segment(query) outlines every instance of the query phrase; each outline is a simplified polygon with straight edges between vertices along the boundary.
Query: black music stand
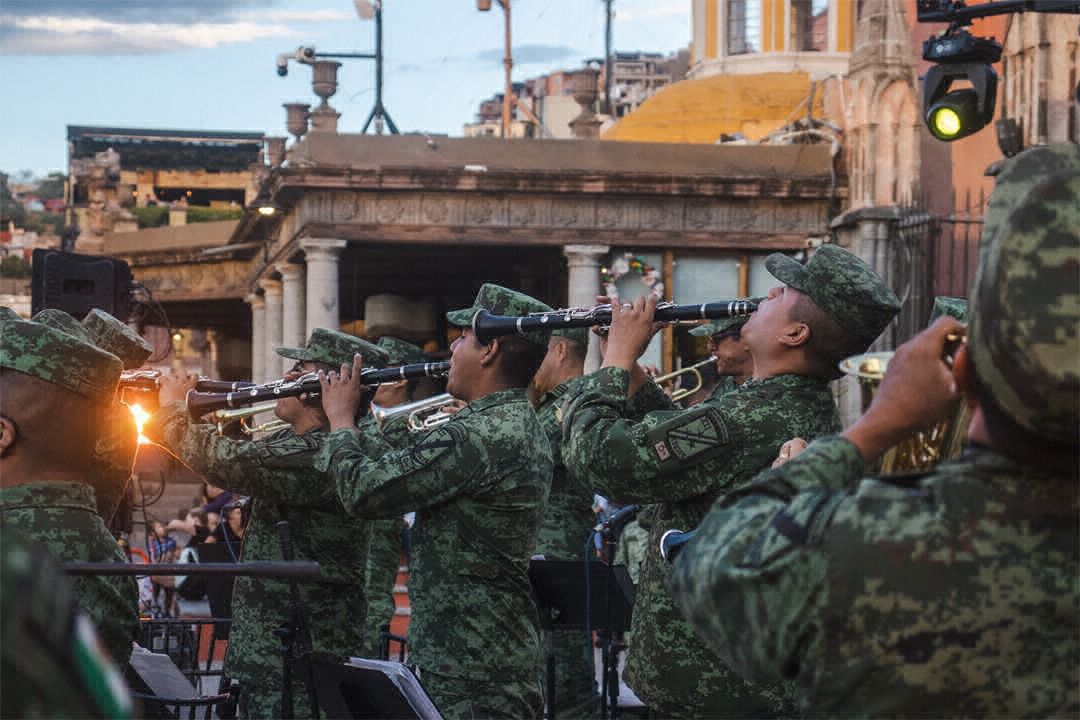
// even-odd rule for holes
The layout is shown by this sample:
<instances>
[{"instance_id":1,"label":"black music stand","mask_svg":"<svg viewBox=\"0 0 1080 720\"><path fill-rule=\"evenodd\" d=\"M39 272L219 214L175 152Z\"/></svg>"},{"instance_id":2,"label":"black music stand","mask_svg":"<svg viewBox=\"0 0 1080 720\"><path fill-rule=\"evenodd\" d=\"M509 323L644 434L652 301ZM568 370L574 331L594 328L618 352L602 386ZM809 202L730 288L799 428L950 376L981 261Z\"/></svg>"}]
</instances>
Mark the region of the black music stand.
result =
<instances>
[{"instance_id":1,"label":"black music stand","mask_svg":"<svg viewBox=\"0 0 1080 720\"><path fill-rule=\"evenodd\" d=\"M416 676L402 663L361 658L350 658L346 664L317 660L310 661L319 706L326 717L362 719L403 718L430 720L441 720L442 716Z\"/></svg>"},{"instance_id":2,"label":"black music stand","mask_svg":"<svg viewBox=\"0 0 1080 720\"><path fill-rule=\"evenodd\" d=\"M618 688L618 663L617 636L629 628L635 597L635 588L624 565L613 566L597 561L569 561L532 559L528 572L540 613L541 626L546 635L548 720L556 718L554 631L599 631L604 641L601 702L604 713L617 708ZM586 568L590 602L586 606Z\"/></svg>"}]
</instances>

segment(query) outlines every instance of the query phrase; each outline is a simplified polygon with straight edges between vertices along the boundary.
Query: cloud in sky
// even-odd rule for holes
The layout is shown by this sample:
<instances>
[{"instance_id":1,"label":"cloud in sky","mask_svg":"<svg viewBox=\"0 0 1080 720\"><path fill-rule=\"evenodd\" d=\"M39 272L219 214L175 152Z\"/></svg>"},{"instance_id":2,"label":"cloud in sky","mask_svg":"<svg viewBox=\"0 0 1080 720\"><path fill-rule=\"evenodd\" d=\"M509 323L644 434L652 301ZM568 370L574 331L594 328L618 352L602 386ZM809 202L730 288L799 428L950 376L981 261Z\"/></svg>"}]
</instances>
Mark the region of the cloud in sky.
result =
<instances>
[{"instance_id":1,"label":"cloud in sky","mask_svg":"<svg viewBox=\"0 0 1080 720\"><path fill-rule=\"evenodd\" d=\"M96 0L92 2L63 0L6 0L0 8L0 52L9 55L100 55L159 54L194 48L209 48L292 34L296 23L334 21L352 19L352 14L337 10L316 9L296 11L273 9L271 0L206 0L196 3L170 3L159 0Z\"/></svg>"},{"instance_id":2,"label":"cloud in sky","mask_svg":"<svg viewBox=\"0 0 1080 720\"><path fill-rule=\"evenodd\" d=\"M513 58L515 65L539 64L552 62L579 55L579 51L564 45L526 44L513 46ZM500 47L483 50L476 54L476 59L485 62L500 62L504 56L504 49Z\"/></svg>"},{"instance_id":3,"label":"cloud in sky","mask_svg":"<svg viewBox=\"0 0 1080 720\"><path fill-rule=\"evenodd\" d=\"M689 16L689 9L685 4L666 1L649 7L622 9L616 8L614 17L615 23L629 23L684 16Z\"/></svg>"}]
</instances>

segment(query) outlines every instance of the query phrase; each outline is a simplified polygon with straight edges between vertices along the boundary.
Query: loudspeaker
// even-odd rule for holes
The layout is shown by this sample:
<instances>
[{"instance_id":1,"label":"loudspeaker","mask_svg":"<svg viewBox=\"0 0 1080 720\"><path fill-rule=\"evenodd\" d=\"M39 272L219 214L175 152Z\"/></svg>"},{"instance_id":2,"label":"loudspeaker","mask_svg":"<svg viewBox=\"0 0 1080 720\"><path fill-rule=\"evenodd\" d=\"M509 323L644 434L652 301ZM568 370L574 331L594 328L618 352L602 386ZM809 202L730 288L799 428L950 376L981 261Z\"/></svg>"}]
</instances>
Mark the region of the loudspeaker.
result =
<instances>
[{"instance_id":1,"label":"loudspeaker","mask_svg":"<svg viewBox=\"0 0 1080 720\"><path fill-rule=\"evenodd\" d=\"M133 306L131 271L127 263L120 259L104 256L91 256L35 248L32 257L31 287L33 315L45 308L59 309L81 319L92 309L99 308L126 322L131 314Z\"/></svg>"}]
</instances>

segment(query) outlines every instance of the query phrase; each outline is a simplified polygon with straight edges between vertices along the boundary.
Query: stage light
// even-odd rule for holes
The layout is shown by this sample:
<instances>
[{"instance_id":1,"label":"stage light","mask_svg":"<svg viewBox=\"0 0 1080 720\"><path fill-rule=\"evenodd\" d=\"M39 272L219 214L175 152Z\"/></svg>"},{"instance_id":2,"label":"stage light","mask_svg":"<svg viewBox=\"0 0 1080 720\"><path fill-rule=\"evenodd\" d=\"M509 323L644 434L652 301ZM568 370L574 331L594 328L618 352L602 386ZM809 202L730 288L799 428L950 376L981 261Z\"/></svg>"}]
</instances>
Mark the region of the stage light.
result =
<instances>
[{"instance_id":1,"label":"stage light","mask_svg":"<svg viewBox=\"0 0 1080 720\"><path fill-rule=\"evenodd\" d=\"M927 124L932 134L940 140L951 141L970 134L980 129L986 124L978 116L978 97L974 90L964 89L947 94L927 110Z\"/></svg>"},{"instance_id":2,"label":"stage light","mask_svg":"<svg viewBox=\"0 0 1080 720\"><path fill-rule=\"evenodd\" d=\"M932 135L939 140L950 142L977 132L987 125L993 118L996 96L997 74L989 64L977 63L937 64L927 72L924 89L925 122ZM970 88L951 90L952 82L966 78L971 84Z\"/></svg>"}]
</instances>

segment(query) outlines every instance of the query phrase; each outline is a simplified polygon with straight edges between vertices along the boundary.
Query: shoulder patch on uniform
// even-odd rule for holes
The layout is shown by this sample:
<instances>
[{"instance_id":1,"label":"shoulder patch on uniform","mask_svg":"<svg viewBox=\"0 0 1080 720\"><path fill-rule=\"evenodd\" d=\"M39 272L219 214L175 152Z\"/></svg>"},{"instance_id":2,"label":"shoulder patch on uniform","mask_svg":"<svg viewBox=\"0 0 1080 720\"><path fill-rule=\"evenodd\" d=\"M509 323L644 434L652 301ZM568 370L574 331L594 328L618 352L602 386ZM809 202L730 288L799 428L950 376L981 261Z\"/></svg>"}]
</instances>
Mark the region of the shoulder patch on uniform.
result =
<instances>
[{"instance_id":1,"label":"shoulder patch on uniform","mask_svg":"<svg viewBox=\"0 0 1080 720\"><path fill-rule=\"evenodd\" d=\"M437 427L421 436L405 455L405 460L409 465L411 470L421 469L431 464L440 457L453 449L463 438L463 432L461 428L451 422Z\"/></svg>"},{"instance_id":2,"label":"shoulder patch on uniform","mask_svg":"<svg viewBox=\"0 0 1080 720\"><path fill-rule=\"evenodd\" d=\"M684 412L677 417L654 428L649 434L648 440L657 456L662 462L672 460L684 461L724 445L730 441L730 434L721 416L705 408Z\"/></svg>"},{"instance_id":3,"label":"shoulder patch on uniform","mask_svg":"<svg viewBox=\"0 0 1080 720\"><path fill-rule=\"evenodd\" d=\"M312 454L320 450L320 442L310 434L298 435L288 434L280 437L258 442L260 457L264 459L275 458L284 458L306 453Z\"/></svg>"}]
</instances>

